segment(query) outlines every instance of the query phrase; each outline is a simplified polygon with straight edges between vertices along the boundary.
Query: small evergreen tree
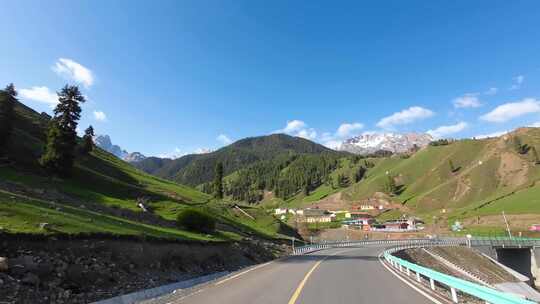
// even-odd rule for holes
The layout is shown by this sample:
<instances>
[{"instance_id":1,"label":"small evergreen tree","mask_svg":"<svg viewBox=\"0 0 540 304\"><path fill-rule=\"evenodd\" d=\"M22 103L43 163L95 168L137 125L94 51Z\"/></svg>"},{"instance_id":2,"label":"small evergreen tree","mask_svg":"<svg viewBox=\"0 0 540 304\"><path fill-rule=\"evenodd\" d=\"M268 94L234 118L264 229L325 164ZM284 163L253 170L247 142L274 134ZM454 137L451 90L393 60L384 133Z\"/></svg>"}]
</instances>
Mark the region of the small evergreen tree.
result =
<instances>
[{"instance_id":1,"label":"small evergreen tree","mask_svg":"<svg viewBox=\"0 0 540 304\"><path fill-rule=\"evenodd\" d=\"M339 174L338 177L338 186L342 188L348 187L350 182L348 177L342 174Z\"/></svg>"},{"instance_id":2,"label":"small evergreen tree","mask_svg":"<svg viewBox=\"0 0 540 304\"><path fill-rule=\"evenodd\" d=\"M223 171L223 164L219 161L216 165L215 169L214 182L214 197L217 199L223 199Z\"/></svg>"},{"instance_id":3,"label":"small evergreen tree","mask_svg":"<svg viewBox=\"0 0 540 304\"><path fill-rule=\"evenodd\" d=\"M361 165L355 174L355 183L356 183L360 182L363 178L366 172L366 168L362 166Z\"/></svg>"},{"instance_id":4,"label":"small evergreen tree","mask_svg":"<svg viewBox=\"0 0 540 304\"><path fill-rule=\"evenodd\" d=\"M80 150L82 154L87 154L94 150L94 145L93 139L94 135L94 130L92 126L89 126L85 131L85 136L84 134L83 139Z\"/></svg>"},{"instance_id":5,"label":"small evergreen tree","mask_svg":"<svg viewBox=\"0 0 540 304\"><path fill-rule=\"evenodd\" d=\"M69 174L74 162L75 156L75 150L77 142L77 137L76 130L81 111L80 103L85 102L85 99L77 86L73 86L65 85L58 94L59 99L59 103L54 110L54 116L50 123L47 138L47 142L45 152L39 161L42 165L53 173L64 176Z\"/></svg>"},{"instance_id":6,"label":"small evergreen tree","mask_svg":"<svg viewBox=\"0 0 540 304\"><path fill-rule=\"evenodd\" d=\"M0 92L0 156L4 153L11 135L13 127L14 113L14 106L16 101L17 91L12 83L5 88L3 92Z\"/></svg>"}]
</instances>

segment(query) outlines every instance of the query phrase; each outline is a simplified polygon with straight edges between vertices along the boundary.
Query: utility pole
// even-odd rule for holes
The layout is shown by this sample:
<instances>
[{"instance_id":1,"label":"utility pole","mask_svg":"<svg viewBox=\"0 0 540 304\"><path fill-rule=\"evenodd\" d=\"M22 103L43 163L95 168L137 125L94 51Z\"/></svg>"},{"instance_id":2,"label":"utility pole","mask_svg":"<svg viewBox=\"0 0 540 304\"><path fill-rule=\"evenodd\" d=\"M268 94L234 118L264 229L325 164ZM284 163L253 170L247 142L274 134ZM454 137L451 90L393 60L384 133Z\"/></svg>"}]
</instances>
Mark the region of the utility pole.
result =
<instances>
[{"instance_id":1,"label":"utility pole","mask_svg":"<svg viewBox=\"0 0 540 304\"><path fill-rule=\"evenodd\" d=\"M502 214L506 225L507 231L509 237L512 238L512 235L510 229L509 224L508 222L504 211L502 211Z\"/></svg>"}]
</instances>

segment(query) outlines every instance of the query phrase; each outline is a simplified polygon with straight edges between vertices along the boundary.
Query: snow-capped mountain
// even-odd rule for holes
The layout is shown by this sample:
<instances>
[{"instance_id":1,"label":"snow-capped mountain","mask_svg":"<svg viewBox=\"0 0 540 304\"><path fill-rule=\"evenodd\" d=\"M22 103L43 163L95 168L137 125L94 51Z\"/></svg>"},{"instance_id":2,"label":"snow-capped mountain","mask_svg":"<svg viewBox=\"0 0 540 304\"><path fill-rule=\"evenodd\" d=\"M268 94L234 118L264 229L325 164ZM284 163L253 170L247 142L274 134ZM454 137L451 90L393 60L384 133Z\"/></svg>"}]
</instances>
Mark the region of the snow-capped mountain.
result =
<instances>
[{"instance_id":1,"label":"snow-capped mountain","mask_svg":"<svg viewBox=\"0 0 540 304\"><path fill-rule=\"evenodd\" d=\"M133 162L138 162L143 160L146 159L146 156L139 152L131 152L133 153L128 153L123 159L128 162L132 163Z\"/></svg>"},{"instance_id":2,"label":"snow-capped mountain","mask_svg":"<svg viewBox=\"0 0 540 304\"><path fill-rule=\"evenodd\" d=\"M370 134L365 134L355 137L346 140L337 147L337 150L341 151L345 151L357 154L369 154L380 150L384 150L396 153L404 153L409 151L415 147L415 145L420 148L427 146L433 139L431 135L420 133L409 133L405 134L393 133L372 133Z\"/></svg>"},{"instance_id":3,"label":"snow-capped mountain","mask_svg":"<svg viewBox=\"0 0 540 304\"><path fill-rule=\"evenodd\" d=\"M135 162L140 161L146 158L144 155L138 152L129 153L125 150L123 150L119 145L114 145L108 135L99 135L94 137L94 141L95 145L104 150L114 155L119 158L128 162Z\"/></svg>"}]
</instances>

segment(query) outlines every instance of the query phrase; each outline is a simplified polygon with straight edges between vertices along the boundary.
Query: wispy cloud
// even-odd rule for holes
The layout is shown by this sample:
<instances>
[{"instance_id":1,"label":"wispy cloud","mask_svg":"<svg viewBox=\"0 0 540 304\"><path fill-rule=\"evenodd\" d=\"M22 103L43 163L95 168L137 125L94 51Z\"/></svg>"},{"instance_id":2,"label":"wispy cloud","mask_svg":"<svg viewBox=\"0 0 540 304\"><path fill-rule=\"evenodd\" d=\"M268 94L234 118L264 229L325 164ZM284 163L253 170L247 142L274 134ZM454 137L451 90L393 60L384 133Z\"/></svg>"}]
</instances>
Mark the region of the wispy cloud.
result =
<instances>
[{"instance_id":1,"label":"wispy cloud","mask_svg":"<svg viewBox=\"0 0 540 304\"><path fill-rule=\"evenodd\" d=\"M342 123L338 128L336 132L336 136L339 137L343 138L351 136L358 131L364 128L364 126L362 123L354 122L352 123Z\"/></svg>"},{"instance_id":2,"label":"wispy cloud","mask_svg":"<svg viewBox=\"0 0 540 304\"><path fill-rule=\"evenodd\" d=\"M458 133L464 130L468 125L466 122L459 122L459 123L453 125L439 126L438 128L431 130L429 130L426 132L436 139L445 137L452 134Z\"/></svg>"},{"instance_id":3,"label":"wispy cloud","mask_svg":"<svg viewBox=\"0 0 540 304\"><path fill-rule=\"evenodd\" d=\"M88 88L94 83L94 76L91 70L77 62L71 59L63 58L59 58L58 60L52 68L54 72L63 77L81 84Z\"/></svg>"},{"instance_id":4,"label":"wispy cloud","mask_svg":"<svg viewBox=\"0 0 540 304\"><path fill-rule=\"evenodd\" d=\"M317 137L317 133L314 128L309 128L307 124L303 121L295 119L287 122L286 126L282 129L277 130L272 133L283 133L311 140L315 140Z\"/></svg>"},{"instance_id":5,"label":"wispy cloud","mask_svg":"<svg viewBox=\"0 0 540 304\"><path fill-rule=\"evenodd\" d=\"M27 99L47 104L52 108L58 104L58 97L56 93L52 92L45 86L40 87L36 86L29 89L23 89L19 90L20 96Z\"/></svg>"},{"instance_id":6,"label":"wispy cloud","mask_svg":"<svg viewBox=\"0 0 540 304\"><path fill-rule=\"evenodd\" d=\"M513 83L509 89L510 90L515 90L520 89L523 82L524 82L525 78L523 75L519 75L513 78Z\"/></svg>"},{"instance_id":7,"label":"wispy cloud","mask_svg":"<svg viewBox=\"0 0 540 304\"><path fill-rule=\"evenodd\" d=\"M222 144L227 145L233 142L232 141L226 134L221 134L219 135L218 135L216 139L222 143Z\"/></svg>"},{"instance_id":8,"label":"wispy cloud","mask_svg":"<svg viewBox=\"0 0 540 304\"><path fill-rule=\"evenodd\" d=\"M540 103L537 99L531 98L526 98L520 101L507 103L499 106L494 109L488 113L481 116L480 119L485 121L492 122L505 122L512 119L525 115L533 113L540 113Z\"/></svg>"},{"instance_id":9,"label":"wispy cloud","mask_svg":"<svg viewBox=\"0 0 540 304\"><path fill-rule=\"evenodd\" d=\"M102 111L93 111L94 118L95 120L103 122L107 120L107 118L106 114Z\"/></svg>"},{"instance_id":10,"label":"wispy cloud","mask_svg":"<svg viewBox=\"0 0 540 304\"><path fill-rule=\"evenodd\" d=\"M433 116L434 112L428 109L418 106L414 106L409 108L393 114L389 116L382 118L377 124L377 126L386 129L390 129L396 126L396 125L400 125L409 124L419 120L425 119Z\"/></svg>"},{"instance_id":11,"label":"wispy cloud","mask_svg":"<svg viewBox=\"0 0 540 304\"><path fill-rule=\"evenodd\" d=\"M481 106L482 105L477 95L479 94L472 93L468 93L453 100L453 104L455 108L476 108Z\"/></svg>"}]
</instances>

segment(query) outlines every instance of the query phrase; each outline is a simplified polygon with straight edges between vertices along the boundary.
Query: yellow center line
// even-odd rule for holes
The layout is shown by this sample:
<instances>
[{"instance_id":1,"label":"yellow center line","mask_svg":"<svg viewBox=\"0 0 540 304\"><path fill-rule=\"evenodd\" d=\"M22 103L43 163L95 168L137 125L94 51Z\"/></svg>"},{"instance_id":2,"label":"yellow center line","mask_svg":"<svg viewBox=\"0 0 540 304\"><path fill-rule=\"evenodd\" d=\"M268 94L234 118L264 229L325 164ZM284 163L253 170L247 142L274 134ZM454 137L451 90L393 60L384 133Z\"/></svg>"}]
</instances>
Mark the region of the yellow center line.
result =
<instances>
[{"instance_id":1,"label":"yellow center line","mask_svg":"<svg viewBox=\"0 0 540 304\"><path fill-rule=\"evenodd\" d=\"M288 303L289 304L295 304L302 291L303 288L309 278L316 268L324 261L328 258L330 257L344 252L354 250L352 249L347 249L349 250L345 250L334 253L325 257L321 260L316 263L308 272L298 286Z\"/></svg>"}]
</instances>

